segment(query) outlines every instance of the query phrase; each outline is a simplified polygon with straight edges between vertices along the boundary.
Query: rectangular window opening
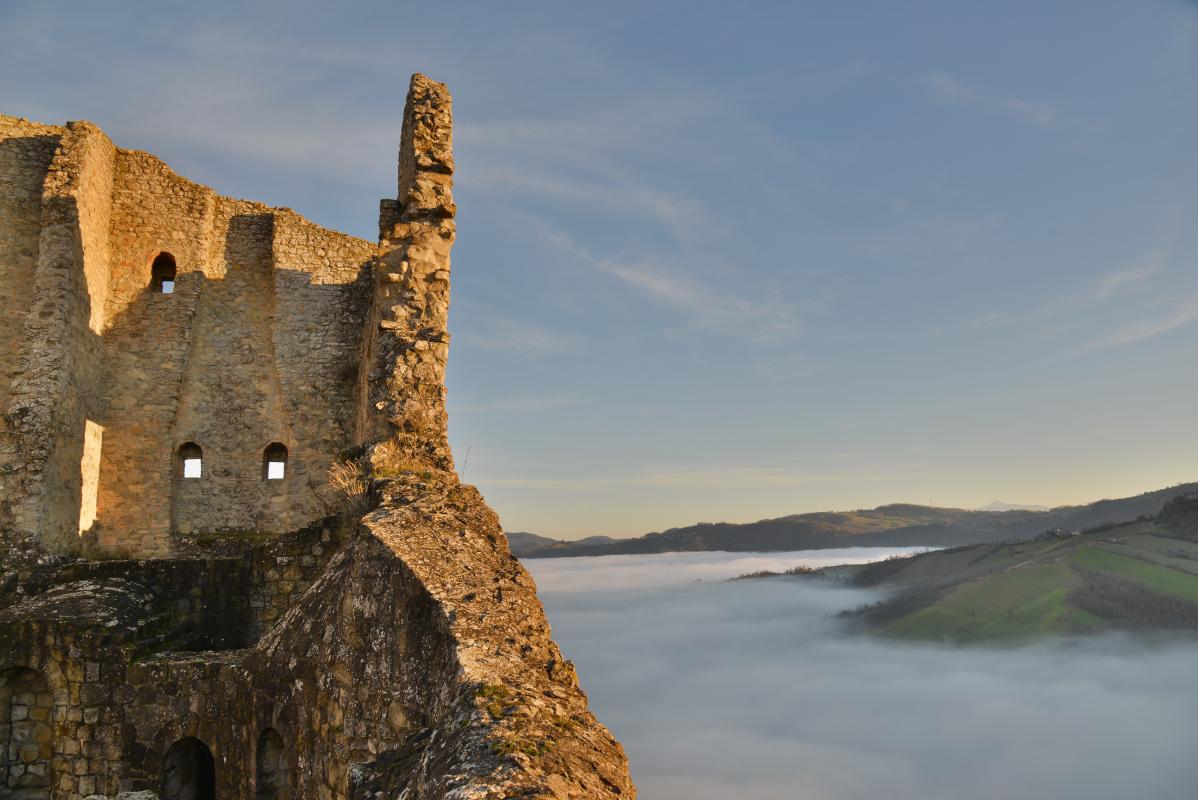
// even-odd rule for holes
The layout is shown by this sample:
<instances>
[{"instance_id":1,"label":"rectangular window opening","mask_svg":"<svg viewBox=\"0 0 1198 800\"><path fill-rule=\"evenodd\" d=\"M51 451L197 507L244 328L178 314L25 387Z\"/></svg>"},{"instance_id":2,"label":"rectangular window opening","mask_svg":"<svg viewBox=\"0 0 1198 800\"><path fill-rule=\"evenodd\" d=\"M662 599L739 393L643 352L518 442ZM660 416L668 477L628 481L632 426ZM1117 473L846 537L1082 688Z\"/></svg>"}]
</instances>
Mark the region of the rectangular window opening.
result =
<instances>
[{"instance_id":1,"label":"rectangular window opening","mask_svg":"<svg viewBox=\"0 0 1198 800\"><path fill-rule=\"evenodd\" d=\"M183 462L183 478L200 478L202 471L202 458L186 458Z\"/></svg>"},{"instance_id":2,"label":"rectangular window opening","mask_svg":"<svg viewBox=\"0 0 1198 800\"><path fill-rule=\"evenodd\" d=\"M161 285L163 294L170 294L174 292L175 281L171 280L163 280Z\"/></svg>"},{"instance_id":3,"label":"rectangular window opening","mask_svg":"<svg viewBox=\"0 0 1198 800\"><path fill-rule=\"evenodd\" d=\"M267 480L282 480L285 476L285 462L279 461L271 461L267 463Z\"/></svg>"}]
</instances>

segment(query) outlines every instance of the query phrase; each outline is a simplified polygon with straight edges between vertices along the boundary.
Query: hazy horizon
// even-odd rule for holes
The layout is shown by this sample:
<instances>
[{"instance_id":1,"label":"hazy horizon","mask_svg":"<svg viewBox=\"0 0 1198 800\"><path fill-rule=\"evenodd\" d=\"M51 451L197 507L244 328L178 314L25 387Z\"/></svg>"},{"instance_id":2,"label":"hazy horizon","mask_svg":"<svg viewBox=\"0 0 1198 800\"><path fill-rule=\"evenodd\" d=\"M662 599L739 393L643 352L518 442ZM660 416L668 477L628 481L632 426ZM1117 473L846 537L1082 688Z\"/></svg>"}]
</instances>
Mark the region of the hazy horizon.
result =
<instances>
[{"instance_id":1,"label":"hazy horizon","mask_svg":"<svg viewBox=\"0 0 1198 800\"><path fill-rule=\"evenodd\" d=\"M463 480L478 485L508 528L561 537L630 536L702 520L741 521L898 502L976 508L997 499L1051 506L1126 496L1198 478L1193 419L1198 357L1198 159L1198 4L1186 1L960 4L760 3L459 4L321 3L0 4L0 111L50 122L91 118L121 147L152 151L179 173L228 194L293 208L317 223L374 239L379 198L395 195L396 152L408 75L418 70L447 83L455 99L457 242L454 250L448 390L451 439Z\"/></svg>"}]
</instances>

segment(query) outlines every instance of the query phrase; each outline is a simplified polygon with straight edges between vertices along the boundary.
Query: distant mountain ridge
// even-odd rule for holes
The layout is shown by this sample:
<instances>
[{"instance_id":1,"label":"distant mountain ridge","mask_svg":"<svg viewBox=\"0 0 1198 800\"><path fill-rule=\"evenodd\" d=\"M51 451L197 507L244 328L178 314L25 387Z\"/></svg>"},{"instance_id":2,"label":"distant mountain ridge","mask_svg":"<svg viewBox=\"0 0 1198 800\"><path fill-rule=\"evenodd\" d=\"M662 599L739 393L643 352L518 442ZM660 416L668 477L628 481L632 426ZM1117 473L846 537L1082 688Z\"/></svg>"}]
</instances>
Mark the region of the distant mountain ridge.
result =
<instances>
[{"instance_id":1,"label":"distant mountain ridge","mask_svg":"<svg viewBox=\"0 0 1198 800\"><path fill-rule=\"evenodd\" d=\"M1187 483L1126 498L1102 500L1082 506L1064 506L1046 510L968 510L895 503L872 509L844 512L813 512L748 523L701 523L627 539L595 537L577 541L566 541L525 533L508 534L513 553L521 558L706 551L761 552L858 546L917 546L946 547L1031 538L1049 530L1075 531L1109 523L1125 522L1158 514L1167 502L1177 496L1198 492L1198 483Z\"/></svg>"},{"instance_id":2,"label":"distant mountain ridge","mask_svg":"<svg viewBox=\"0 0 1198 800\"><path fill-rule=\"evenodd\" d=\"M524 553L557 546L566 542L527 532L507 532L510 547L513 553L520 556ZM591 536L583 539L567 542L572 545L602 545L618 541L614 537L602 536Z\"/></svg>"}]
</instances>

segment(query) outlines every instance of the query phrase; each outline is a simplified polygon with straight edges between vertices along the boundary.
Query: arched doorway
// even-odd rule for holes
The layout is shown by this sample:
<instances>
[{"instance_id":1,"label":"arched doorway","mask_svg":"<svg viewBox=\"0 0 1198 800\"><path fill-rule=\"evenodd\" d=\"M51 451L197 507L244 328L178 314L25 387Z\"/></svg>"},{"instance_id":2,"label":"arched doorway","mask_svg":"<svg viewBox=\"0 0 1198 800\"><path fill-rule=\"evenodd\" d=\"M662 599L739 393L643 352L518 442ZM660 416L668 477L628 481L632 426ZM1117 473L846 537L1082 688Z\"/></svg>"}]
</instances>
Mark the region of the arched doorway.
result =
<instances>
[{"instance_id":1,"label":"arched doorway","mask_svg":"<svg viewBox=\"0 0 1198 800\"><path fill-rule=\"evenodd\" d=\"M281 735L273 728L265 729L259 738L256 756L257 771L256 776L256 800L291 800L292 794L291 772L288 763Z\"/></svg>"},{"instance_id":2,"label":"arched doorway","mask_svg":"<svg viewBox=\"0 0 1198 800\"><path fill-rule=\"evenodd\" d=\"M162 778L162 800L215 800L215 763L212 753L204 743L193 737L188 737L175 742L166 753Z\"/></svg>"},{"instance_id":3,"label":"arched doorway","mask_svg":"<svg viewBox=\"0 0 1198 800\"><path fill-rule=\"evenodd\" d=\"M0 797L27 800L39 800L49 797L52 778L50 763L52 755L52 738L51 715L54 703L47 681L39 671L18 667L0 672Z\"/></svg>"}]
</instances>

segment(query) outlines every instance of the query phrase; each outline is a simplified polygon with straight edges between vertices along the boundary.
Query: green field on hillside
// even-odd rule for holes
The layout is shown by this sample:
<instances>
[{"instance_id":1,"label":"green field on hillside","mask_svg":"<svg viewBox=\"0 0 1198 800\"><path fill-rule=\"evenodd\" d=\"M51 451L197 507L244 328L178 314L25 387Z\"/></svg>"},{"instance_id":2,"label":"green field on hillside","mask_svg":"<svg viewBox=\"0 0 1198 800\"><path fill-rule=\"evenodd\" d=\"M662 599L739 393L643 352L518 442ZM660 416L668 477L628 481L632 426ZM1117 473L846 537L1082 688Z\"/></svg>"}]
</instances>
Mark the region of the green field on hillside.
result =
<instances>
[{"instance_id":1,"label":"green field on hillside","mask_svg":"<svg viewBox=\"0 0 1198 800\"><path fill-rule=\"evenodd\" d=\"M860 585L894 589L889 599L849 614L881 634L893 638L967 643L1030 640L1051 635L1079 635L1109 630L1198 630L1198 498L1187 498L1187 502L1162 512L1161 517L1071 534L1057 530L1032 541L962 547L858 567L850 578Z\"/></svg>"},{"instance_id":2,"label":"green field on hillside","mask_svg":"<svg viewBox=\"0 0 1198 800\"><path fill-rule=\"evenodd\" d=\"M1070 557L1071 563L1115 574L1143 583L1155 591L1198 603L1198 576L1167 567L1161 564L1122 554L1101 546L1079 547Z\"/></svg>"},{"instance_id":3,"label":"green field on hillside","mask_svg":"<svg viewBox=\"0 0 1198 800\"><path fill-rule=\"evenodd\" d=\"M1042 563L1009 572L1000 573L983 580L970 581L951 591L937 602L886 626L884 630L889 635L901 638L946 638L966 642L1060 633L1086 632L1101 626L1101 621L1085 611L1069 607L1067 599L1073 574L1065 566L1049 563Z\"/></svg>"}]
</instances>

